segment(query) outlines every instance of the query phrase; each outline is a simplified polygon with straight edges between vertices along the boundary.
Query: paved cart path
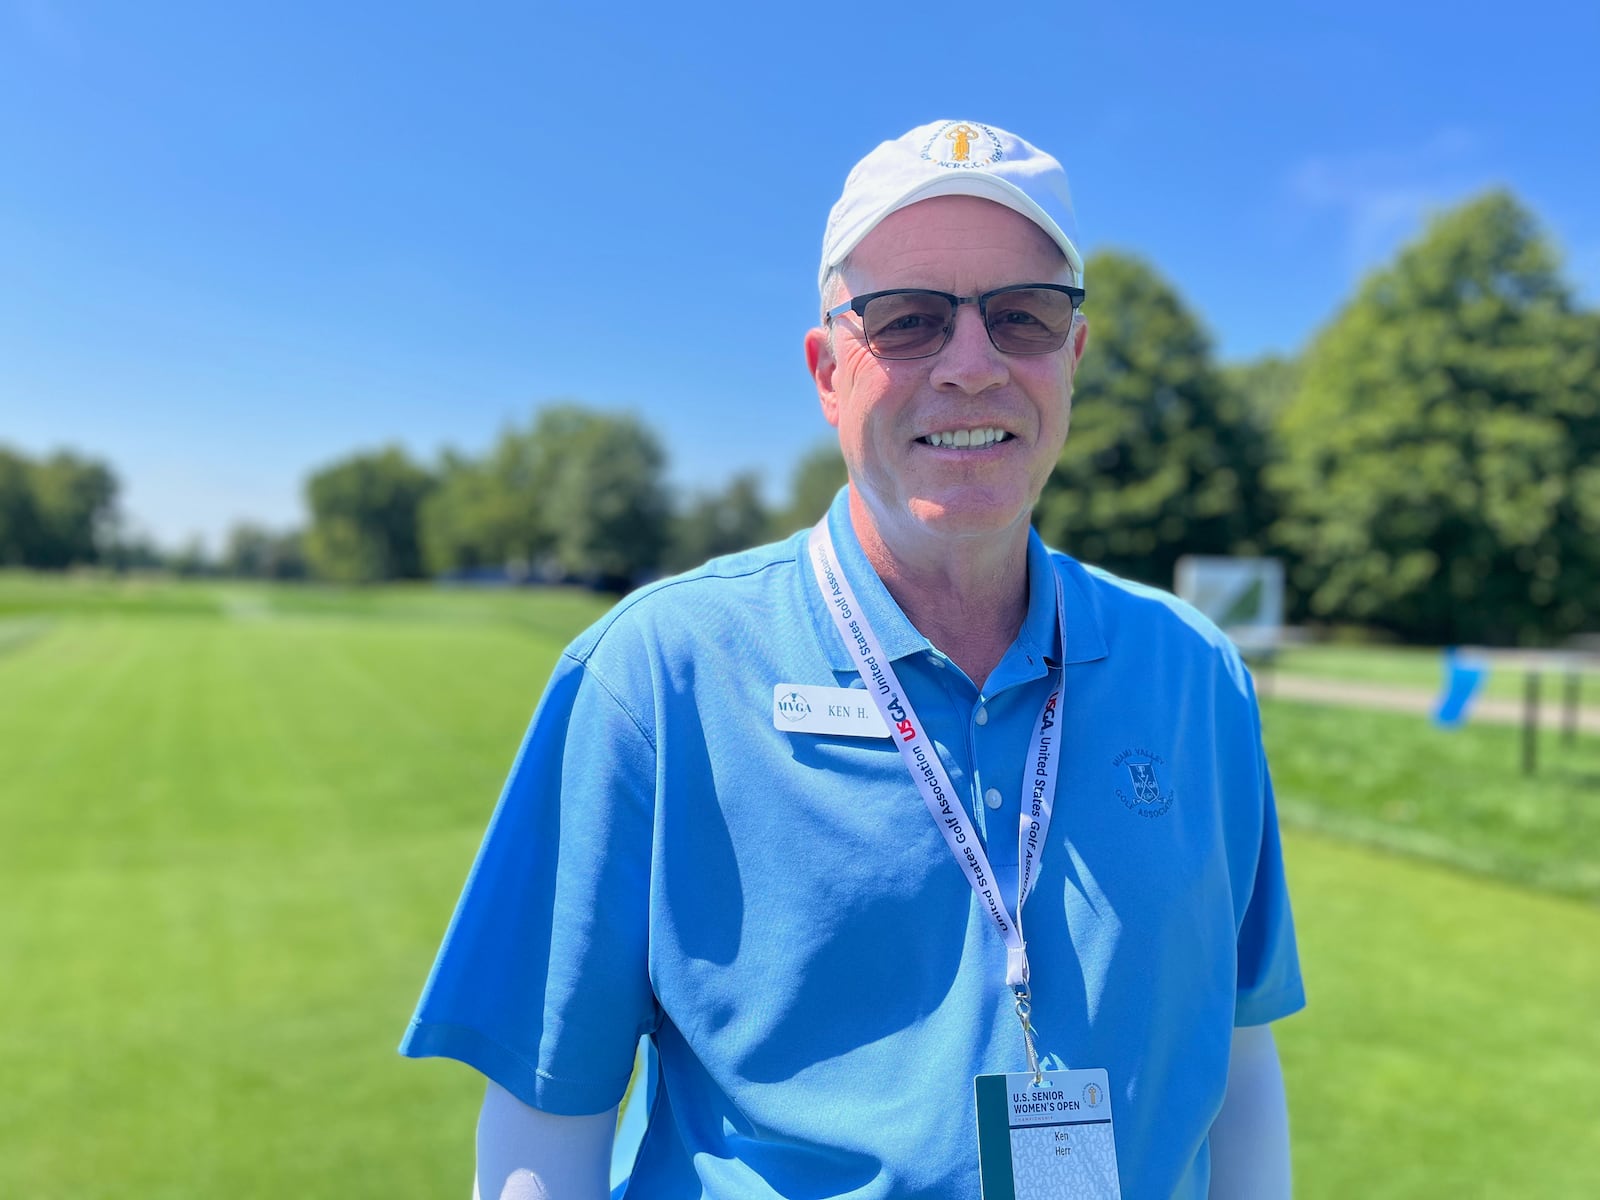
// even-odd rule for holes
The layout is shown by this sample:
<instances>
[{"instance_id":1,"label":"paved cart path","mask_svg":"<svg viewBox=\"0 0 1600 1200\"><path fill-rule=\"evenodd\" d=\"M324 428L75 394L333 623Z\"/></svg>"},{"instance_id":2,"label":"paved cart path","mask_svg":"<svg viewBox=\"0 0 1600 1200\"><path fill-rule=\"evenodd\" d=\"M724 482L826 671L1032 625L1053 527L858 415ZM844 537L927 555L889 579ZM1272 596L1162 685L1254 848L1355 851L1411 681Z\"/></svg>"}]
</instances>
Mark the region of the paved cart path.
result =
<instances>
[{"instance_id":1,"label":"paved cart path","mask_svg":"<svg viewBox=\"0 0 1600 1200\"><path fill-rule=\"evenodd\" d=\"M1436 691L1291 674L1268 669L1257 673L1258 690L1263 697L1431 715L1439 699ZM1470 720L1520 725L1524 715L1521 701L1480 697L1471 708ZM1559 692L1547 690L1540 703L1541 728L1560 730L1564 719L1563 701ZM1579 707L1578 726L1582 732L1600 735L1600 708L1591 705Z\"/></svg>"}]
</instances>

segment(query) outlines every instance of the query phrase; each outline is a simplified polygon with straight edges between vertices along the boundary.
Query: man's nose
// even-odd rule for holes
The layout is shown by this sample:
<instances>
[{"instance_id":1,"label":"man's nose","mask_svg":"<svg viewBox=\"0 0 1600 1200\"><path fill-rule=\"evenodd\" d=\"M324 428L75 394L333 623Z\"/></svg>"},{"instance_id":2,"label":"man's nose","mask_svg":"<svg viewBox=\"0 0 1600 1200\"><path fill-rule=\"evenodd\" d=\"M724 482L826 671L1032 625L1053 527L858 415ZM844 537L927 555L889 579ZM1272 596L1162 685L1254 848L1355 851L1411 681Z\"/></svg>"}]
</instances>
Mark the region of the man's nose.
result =
<instances>
[{"instance_id":1,"label":"man's nose","mask_svg":"<svg viewBox=\"0 0 1600 1200\"><path fill-rule=\"evenodd\" d=\"M993 345L982 317L975 304L964 304L957 307L949 340L936 359L932 376L932 383L952 385L974 394L1004 382L1008 372L1003 355Z\"/></svg>"}]
</instances>

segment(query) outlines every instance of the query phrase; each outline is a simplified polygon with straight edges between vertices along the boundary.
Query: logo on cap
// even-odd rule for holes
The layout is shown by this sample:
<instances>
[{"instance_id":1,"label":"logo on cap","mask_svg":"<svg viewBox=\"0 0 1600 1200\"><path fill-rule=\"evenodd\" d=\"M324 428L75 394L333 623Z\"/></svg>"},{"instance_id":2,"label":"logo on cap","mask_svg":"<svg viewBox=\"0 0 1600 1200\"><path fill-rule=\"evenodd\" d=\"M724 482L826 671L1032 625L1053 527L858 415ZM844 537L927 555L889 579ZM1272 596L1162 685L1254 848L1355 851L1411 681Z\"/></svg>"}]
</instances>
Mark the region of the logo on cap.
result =
<instances>
[{"instance_id":1,"label":"logo on cap","mask_svg":"<svg viewBox=\"0 0 1600 1200\"><path fill-rule=\"evenodd\" d=\"M1004 157L999 137L988 126L966 122L950 122L936 130L924 146L921 157L943 167L962 169L984 168Z\"/></svg>"}]
</instances>

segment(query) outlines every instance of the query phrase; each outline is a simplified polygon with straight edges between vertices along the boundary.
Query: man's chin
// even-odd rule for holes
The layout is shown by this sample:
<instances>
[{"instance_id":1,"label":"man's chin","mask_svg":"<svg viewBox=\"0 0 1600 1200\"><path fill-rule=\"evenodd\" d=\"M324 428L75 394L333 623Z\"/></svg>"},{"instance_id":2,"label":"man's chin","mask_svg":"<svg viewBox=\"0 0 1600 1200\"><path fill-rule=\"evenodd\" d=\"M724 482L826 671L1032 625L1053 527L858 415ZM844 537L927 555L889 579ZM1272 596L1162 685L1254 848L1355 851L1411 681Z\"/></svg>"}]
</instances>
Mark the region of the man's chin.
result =
<instances>
[{"instance_id":1,"label":"man's chin","mask_svg":"<svg viewBox=\"0 0 1600 1200\"><path fill-rule=\"evenodd\" d=\"M1027 524L1031 513L1014 498L980 497L915 497L908 506L910 516L916 524L930 533L957 539L992 537L1006 533Z\"/></svg>"}]
</instances>

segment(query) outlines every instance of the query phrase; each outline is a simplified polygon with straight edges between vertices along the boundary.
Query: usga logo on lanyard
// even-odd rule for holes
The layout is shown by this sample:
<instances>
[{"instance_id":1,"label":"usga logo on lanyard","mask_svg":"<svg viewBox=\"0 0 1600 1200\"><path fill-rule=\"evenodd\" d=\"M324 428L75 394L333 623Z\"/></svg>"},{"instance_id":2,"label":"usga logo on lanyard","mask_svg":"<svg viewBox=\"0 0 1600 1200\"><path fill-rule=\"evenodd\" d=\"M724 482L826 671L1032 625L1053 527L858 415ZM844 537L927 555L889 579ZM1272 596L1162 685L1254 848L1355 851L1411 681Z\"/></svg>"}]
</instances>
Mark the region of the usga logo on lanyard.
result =
<instances>
[{"instance_id":1,"label":"usga logo on lanyard","mask_svg":"<svg viewBox=\"0 0 1600 1200\"><path fill-rule=\"evenodd\" d=\"M890 697L883 706L888 719L893 722L893 726L903 741L911 742L917 738L917 731L910 719L907 711L896 694Z\"/></svg>"}]
</instances>

